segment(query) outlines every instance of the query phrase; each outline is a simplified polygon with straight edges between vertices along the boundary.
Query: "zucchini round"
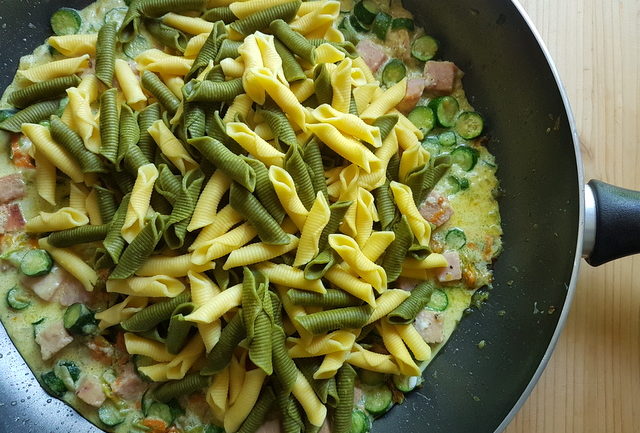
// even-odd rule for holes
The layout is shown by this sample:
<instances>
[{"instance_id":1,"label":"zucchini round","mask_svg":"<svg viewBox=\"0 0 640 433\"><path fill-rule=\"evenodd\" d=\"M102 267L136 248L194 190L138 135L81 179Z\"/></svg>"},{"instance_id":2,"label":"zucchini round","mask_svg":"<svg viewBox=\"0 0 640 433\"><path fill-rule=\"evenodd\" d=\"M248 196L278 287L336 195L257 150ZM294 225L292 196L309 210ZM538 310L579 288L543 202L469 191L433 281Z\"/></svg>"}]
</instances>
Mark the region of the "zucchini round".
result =
<instances>
[{"instance_id":1,"label":"zucchini round","mask_svg":"<svg viewBox=\"0 0 640 433\"><path fill-rule=\"evenodd\" d=\"M102 423L108 426L115 426L121 424L126 419L118 407L114 403L107 399L98 410L98 417Z\"/></svg>"},{"instance_id":2,"label":"zucchini round","mask_svg":"<svg viewBox=\"0 0 640 433\"><path fill-rule=\"evenodd\" d=\"M391 26L392 18L389 14L383 12L379 12L376 16L371 26L371 32L377 36L380 40L385 41L386 37L388 31Z\"/></svg>"},{"instance_id":3,"label":"zucchini round","mask_svg":"<svg viewBox=\"0 0 640 433\"><path fill-rule=\"evenodd\" d=\"M456 99L451 96L445 96L443 97L435 98L429 102L428 106L434 110L439 125L448 128L454 126L457 114L459 110L459 105Z\"/></svg>"},{"instance_id":4,"label":"zucchini round","mask_svg":"<svg viewBox=\"0 0 640 433\"><path fill-rule=\"evenodd\" d=\"M354 15L357 17L358 21L365 25L371 25L376 17L379 11L379 9L375 2L371 0L363 0L357 3L356 3L353 9Z\"/></svg>"},{"instance_id":5,"label":"zucchini round","mask_svg":"<svg viewBox=\"0 0 640 433\"><path fill-rule=\"evenodd\" d=\"M418 38L412 43L411 48L411 53L413 57L421 61L426 61L431 60L436 54L438 50L439 46L438 42L432 37L427 35L425 35Z\"/></svg>"},{"instance_id":6,"label":"zucchini round","mask_svg":"<svg viewBox=\"0 0 640 433\"><path fill-rule=\"evenodd\" d=\"M429 302L426 307L428 309L434 311L443 311L447 309L449 302L447 294L441 290L435 290L432 294Z\"/></svg>"},{"instance_id":7,"label":"zucchini round","mask_svg":"<svg viewBox=\"0 0 640 433\"><path fill-rule=\"evenodd\" d=\"M452 162L460 166L463 170L468 171L472 170L476 166L479 155L479 153L476 149L466 146L460 146L455 148L451 153Z\"/></svg>"},{"instance_id":8,"label":"zucchini round","mask_svg":"<svg viewBox=\"0 0 640 433\"><path fill-rule=\"evenodd\" d=\"M484 121L482 117L479 113L468 111L464 111L456 118L454 129L462 138L470 140L480 136L484 128Z\"/></svg>"},{"instance_id":9,"label":"zucchini round","mask_svg":"<svg viewBox=\"0 0 640 433\"><path fill-rule=\"evenodd\" d=\"M392 392L387 385L382 385L380 386L372 387L365 389L365 401L364 406L368 413L375 417L383 416L393 405L393 397Z\"/></svg>"},{"instance_id":10,"label":"zucchini round","mask_svg":"<svg viewBox=\"0 0 640 433\"><path fill-rule=\"evenodd\" d=\"M407 70L405 64L401 60L397 59L391 59L385 66L382 73L382 82L385 86L390 87L405 78Z\"/></svg>"},{"instance_id":11,"label":"zucchini round","mask_svg":"<svg viewBox=\"0 0 640 433\"><path fill-rule=\"evenodd\" d=\"M435 115L433 110L427 106L416 106L406 117L418 128L424 133L428 133L434 127L436 122Z\"/></svg>"},{"instance_id":12,"label":"zucchini round","mask_svg":"<svg viewBox=\"0 0 640 433\"><path fill-rule=\"evenodd\" d=\"M22 310L30 306L31 302L22 289L17 286L15 286L9 290L6 295L6 301L9 306L10 307L15 310Z\"/></svg>"},{"instance_id":13,"label":"zucchini round","mask_svg":"<svg viewBox=\"0 0 640 433\"><path fill-rule=\"evenodd\" d=\"M34 277L41 276L49 273L53 265L53 261L50 255L46 250L38 249L33 249L26 252L22 258L20 265L20 270L24 275Z\"/></svg>"},{"instance_id":14,"label":"zucchini round","mask_svg":"<svg viewBox=\"0 0 640 433\"><path fill-rule=\"evenodd\" d=\"M450 249L461 249L466 243L466 236L463 230L456 228L451 228L447 233L445 237L445 242Z\"/></svg>"},{"instance_id":15,"label":"zucchini round","mask_svg":"<svg viewBox=\"0 0 640 433\"><path fill-rule=\"evenodd\" d=\"M69 35L78 33L82 24L82 19L77 10L70 8L62 7L58 11L54 12L50 19L51 27L55 35Z\"/></svg>"},{"instance_id":16,"label":"zucchini round","mask_svg":"<svg viewBox=\"0 0 640 433\"><path fill-rule=\"evenodd\" d=\"M89 335L93 333L97 330L97 322L93 313L86 305L79 303L75 303L67 308L63 316L63 322L64 326L71 334L80 335Z\"/></svg>"}]
</instances>

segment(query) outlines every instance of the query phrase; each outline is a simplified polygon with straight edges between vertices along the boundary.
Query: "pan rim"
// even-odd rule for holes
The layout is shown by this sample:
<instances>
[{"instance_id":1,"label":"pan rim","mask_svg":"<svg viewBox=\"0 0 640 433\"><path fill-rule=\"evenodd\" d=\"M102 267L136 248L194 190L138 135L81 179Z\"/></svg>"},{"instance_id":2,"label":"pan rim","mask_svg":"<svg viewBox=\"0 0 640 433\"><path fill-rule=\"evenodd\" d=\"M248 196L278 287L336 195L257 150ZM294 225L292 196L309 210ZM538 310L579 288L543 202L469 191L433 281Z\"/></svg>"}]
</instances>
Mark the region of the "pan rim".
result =
<instances>
[{"instance_id":1,"label":"pan rim","mask_svg":"<svg viewBox=\"0 0 640 433\"><path fill-rule=\"evenodd\" d=\"M497 433L503 432L524 405L534 389L548 364L557 344L559 338L566 324L571 305L575 294L582 256L584 238L585 216L585 185L583 164L581 154L579 138L575 119L570 104L566 89L563 83L556 65L543 39L529 15L519 0L511 0L531 32L539 46L545 58L553 76L562 100L571 132L572 142L575 154L577 171L579 211L578 229L571 277L568 285L566 298L555 330L546 351L529 383L515 404L495 431Z\"/></svg>"}]
</instances>

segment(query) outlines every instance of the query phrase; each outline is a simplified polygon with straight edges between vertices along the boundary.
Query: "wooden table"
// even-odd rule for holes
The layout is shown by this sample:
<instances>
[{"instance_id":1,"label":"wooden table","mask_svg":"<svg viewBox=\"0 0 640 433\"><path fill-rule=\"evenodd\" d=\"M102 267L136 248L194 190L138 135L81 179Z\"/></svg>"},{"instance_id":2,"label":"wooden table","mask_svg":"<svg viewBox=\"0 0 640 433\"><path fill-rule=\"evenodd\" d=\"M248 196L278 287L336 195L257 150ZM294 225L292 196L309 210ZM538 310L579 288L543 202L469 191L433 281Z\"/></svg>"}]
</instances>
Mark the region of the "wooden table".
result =
<instances>
[{"instance_id":1,"label":"wooden table","mask_svg":"<svg viewBox=\"0 0 640 433\"><path fill-rule=\"evenodd\" d=\"M635 433L640 432L640 255L593 268L583 262L579 282L567 325L548 366L532 395L505 432L510 433ZM580 135L586 179L596 178L631 189L640 189L640 13L640 0L521 0L524 6L542 35L555 61L569 96Z\"/></svg>"}]
</instances>

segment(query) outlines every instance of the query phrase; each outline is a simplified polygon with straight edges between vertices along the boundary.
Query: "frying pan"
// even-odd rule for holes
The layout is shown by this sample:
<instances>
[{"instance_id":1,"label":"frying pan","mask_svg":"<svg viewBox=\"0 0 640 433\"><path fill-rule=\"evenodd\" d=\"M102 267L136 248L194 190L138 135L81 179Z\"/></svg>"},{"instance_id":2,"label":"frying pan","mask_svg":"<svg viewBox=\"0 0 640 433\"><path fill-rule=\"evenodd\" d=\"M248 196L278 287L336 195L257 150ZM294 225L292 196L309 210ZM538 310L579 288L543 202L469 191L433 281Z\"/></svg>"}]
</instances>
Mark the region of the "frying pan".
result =
<instances>
[{"instance_id":1,"label":"frying pan","mask_svg":"<svg viewBox=\"0 0 640 433\"><path fill-rule=\"evenodd\" d=\"M489 301L462 321L457 331L425 372L427 384L375 424L374 432L487 432L502 431L532 390L550 356L567 315L582 254L593 266L638 250L640 228L634 227L630 215L638 212L638 194L593 181L585 188L576 131L567 99L545 47L519 4L510 0L405 0L405 7L414 13L416 21L442 42L442 57L453 61L465 72L464 85L471 102L486 118L490 149L497 157L502 194L500 203L504 233L504 251L495 265L495 280ZM70 408L45 394L1 327L0 329L0 432L34 431L83 433L100 431ZM48 18L61 6L83 8L89 0L0 0L0 88L4 88L12 79L20 56L29 53L49 35ZM491 342L481 351L476 347L480 340Z\"/></svg>"}]
</instances>

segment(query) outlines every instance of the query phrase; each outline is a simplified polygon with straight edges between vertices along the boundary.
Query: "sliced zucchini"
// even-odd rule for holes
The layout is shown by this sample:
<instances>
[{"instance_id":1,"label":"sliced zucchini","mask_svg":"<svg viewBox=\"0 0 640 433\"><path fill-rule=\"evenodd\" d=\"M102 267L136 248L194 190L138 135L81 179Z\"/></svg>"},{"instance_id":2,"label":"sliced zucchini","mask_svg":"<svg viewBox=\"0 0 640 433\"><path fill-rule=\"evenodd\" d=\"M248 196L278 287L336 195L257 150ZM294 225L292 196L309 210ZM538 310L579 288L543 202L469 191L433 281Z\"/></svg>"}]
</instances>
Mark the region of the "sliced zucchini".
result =
<instances>
[{"instance_id":1,"label":"sliced zucchini","mask_svg":"<svg viewBox=\"0 0 640 433\"><path fill-rule=\"evenodd\" d=\"M450 249L461 249L466 243L466 236L463 230L456 228L451 228L447 233L445 237L445 242Z\"/></svg>"},{"instance_id":2,"label":"sliced zucchini","mask_svg":"<svg viewBox=\"0 0 640 433\"><path fill-rule=\"evenodd\" d=\"M484 128L484 121L481 115L477 112L465 111L460 114L456 119L454 129L462 138L470 140L480 136Z\"/></svg>"},{"instance_id":3,"label":"sliced zucchini","mask_svg":"<svg viewBox=\"0 0 640 433\"><path fill-rule=\"evenodd\" d=\"M423 376L407 376L393 375L393 382L397 389L403 392L409 392L413 390L424 382Z\"/></svg>"},{"instance_id":4,"label":"sliced zucchini","mask_svg":"<svg viewBox=\"0 0 640 433\"><path fill-rule=\"evenodd\" d=\"M54 12L50 19L51 27L55 35L69 35L78 33L82 24L82 19L77 10L70 8L62 7L58 11Z\"/></svg>"},{"instance_id":5,"label":"sliced zucchini","mask_svg":"<svg viewBox=\"0 0 640 433\"><path fill-rule=\"evenodd\" d=\"M101 422L107 426L115 426L120 424L125 421L125 417L121 410L111 401L107 399L98 410L98 416Z\"/></svg>"},{"instance_id":6,"label":"sliced zucchini","mask_svg":"<svg viewBox=\"0 0 640 433\"><path fill-rule=\"evenodd\" d=\"M463 170L468 171L472 170L475 166L477 162L479 156L479 152L475 149L467 146L460 146L455 148L451 153L452 162L460 166Z\"/></svg>"},{"instance_id":7,"label":"sliced zucchini","mask_svg":"<svg viewBox=\"0 0 640 433\"><path fill-rule=\"evenodd\" d=\"M375 2L371 0L362 0L355 4L353 11L359 22L365 25L371 25L374 21L379 11L379 9Z\"/></svg>"},{"instance_id":8,"label":"sliced zucchini","mask_svg":"<svg viewBox=\"0 0 640 433\"><path fill-rule=\"evenodd\" d=\"M166 404L159 402L155 401L149 406L146 417L158 419L165 421L167 425L171 425L175 419L170 407Z\"/></svg>"},{"instance_id":9,"label":"sliced zucchini","mask_svg":"<svg viewBox=\"0 0 640 433\"><path fill-rule=\"evenodd\" d=\"M459 105L456 99L451 96L446 96L442 97L436 98L429 102L428 106L434 110L439 125L447 128L451 127L455 124L456 116L459 110Z\"/></svg>"},{"instance_id":10,"label":"sliced zucchini","mask_svg":"<svg viewBox=\"0 0 640 433\"><path fill-rule=\"evenodd\" d=\"M426 307L428 309L434 311L443 311L447 309L449 303L447 294L444 291L436 289L432 294L429 302Z\"/></svg>"},{"instance_id":11,"label":"sliced zucchini","mask_svg":"<svg viewBox=\"0 0 640 433\"><path fill-rule=\"evenodd\" d=\"M372 427L372 421L370 417L364 412L355 408L352 412L351 423L351 427L348 433L369 433Z\"/></svg>"},{"instance_id":12,"label":"sliced zucchini","mask_svg":"<svg viewBox=\"0 0 640 433\"><path fill-rule=\"evenodd\" d=\"M205 425L204 433L225 433L225 431L223 427L218 426L210 424L206 426Z\"/></svg>"},{"instance_id":13,"label":"sliced zucchini","mask_svg":"<svg viewBox=\"0 0 640 433\"><path fill-rule=\"evenodd\" d=\"M388 13L381 12L376 15L371 27L371 32L376 35L379 39L384 41L391 26L392 18Z\"/></svg>"},{"instance_id":14,"label":"sliced zucchini","mask_svg":"<svg viewBox=\"0 0 640 433\"><path fill-rule=\"evenodd\" d=\"M139 35L131 41L123 44L123 51L125 55L131 59L135 59L138 55L145 51L149 50L152 46L150 42L144 37Z\"/></svg>"},{"instance_id":15,"label":"sliced zucchini","mask_svg":"<svg viewBox=\"0 0 640 433\"><path fill-rule=\"evenodd\" d=\"M68 376L74 382L78 381L81 371L75 362L67 360L62 360L57 363L55 369L56 375L64 380L63 376Z\"/></svg>"},{"instance_id":16,"label":"sliced zucchini","mask_svg":"<svg viewBox=\"0 0 640 433\"><path fill-rule=\"evenodd\" d=\"M364 406L368 413L375 417L381 416L389 410L393 405L393 397L391 389L385 385L373 387L365 389L365 401Z\"/></svg>"},{"instance_id":17,"label":"sliced zucchini","mask_svg":"<svg viewBox=\"0 0 640 433\"><path fill-rule=\"evenodd\" d=\"M412 43L411 48L411 53L413 57L421 61L427 61L432 59L436 54L438 50L439 46L438 42L432 37L427 35L425 35L418 38Z\"/></svg>"},{"instance_id":18,"label":"sliced zucchini","mask_svg":"<svg viewBox=\"0 0 640 433\"><path fill-rule=\"evenodd\" d=\"M46 389L53 395L57 397L61 397L68 391L64 383L61 379L57 377L53 371L50 371L42 374L41 378L44 384Z\"/></svg>"},{"instance_id":19,"label":"sliced zucchini","mask_svg":"<svg viewBox=\"0 0 640 433\"><path fill-rule=\"evenodd\" d=\"M382 73L382 81L385 86L390 87L405 78L407 70L405 64L401 60L397 59L391 59L385 66Z\"/></svg>"},{"instance_id":20,"label":"sliced zucchini","mask_svg":"<svg viewBox=\"0 0 640 433\"><path fill-rule=\"evenodd\" d=\"M20 287L16 286L8 291L6 295L6 301L9 306L10 307L15 310L22 310L26 308L32 303L24 291Z\"/></svg>"},{"instance_id":21,"label":"sliced zucchini","mask_svg":"<svg viewBox=\"0 0 640 433\"><path fill-rule=\"evenodd\" d=\"M436 122L435 115L433 110L427 106L417 106L407 116L410 121L418 128L424 133L428 133L434 127Z\"/></svg>"},{"instance_id":22,"label":"sliced zucchini","mask_svg":"<svg viewBox=\"0 0 640 433\"><path fill-rule=\"evenodd\" d=\"M34 277L41 276L49 273L53 265L53 261L50 255L46 250L38 249L33 249L26 252L22 258L20 265L20 270L24 275Z\"/></svg>"},{"instance_id":23,"label":"sliced zucchini","mask_svg":"<svg viewBox=\"0 0 640 433\"><path fill-rule=\"evenodd\" d=\"M462 178L455 176L448 176L447 180L450 186L449 192L453 194L459 191L468 189L469 187L469 180L463 177Z\"/></svg>"},{"instance_id":24,"label":"sliced zucchini","mask_svg":"<svg viewBox=\"0 0 640 433\"><path fill-rule=\"evenodd\" d=\"M115 22L119 28L121 26L127 13L128 13L129 8L125 7L117 7L112 9L107 12L104 18L104 24L107 24L111 22Z\"/></svg>"},{"instance_id":25,"label":"sliced zucchini","mask_svg":"<svg viewBox=\"0 0 640 433\"><path fill-rule=\"evenodd\" d=\"M391 25L391 30L405 29L409 31L413 31L415 28L414 22L412 19L408 18L393 18Z\"/></svg>"},{"instance_id":26,"label":"sliced zucchini","mask_svg":"<svg viewBox=\"0 0 640 433\"><path fill-rule=\"evenodd\" d=\"M364 32L368 32L369 28L370 27L366 25L362 23L361 23L355 15L350 15L349 18L349 22L354 29L358 32L362 33Z\"/></svg>"},{"instance_id":27,"label":"sliced zucchini","mask_svg":"<svg viewBox=\"0 0 640 433\"><path fill-rule=\"evenodd\" d=\"M430 154L432 158L436 156L440 153L440 146L439 141L437 136L428 136L423 140L422 145L429 153Z\"/></svg>"},{"instance_id":28,"label":"sliced zucchini","mask_svg":"<svg viewBox=\"0 0 640 433\"><path fill-rule=\"evenodd\" d=\"M95 333L97 330L97 321L94 314L86 305L79 303L75 303L67 308L63 316L63 322L64 326L71 334L80 335L89 335Z\"/></svg>"},{"instance_id":29,"label":"sliced zucchini","mask_svg":"<svg viewBox=\"0 0 640 433\"><path fill-rule=\"evenodd\" d=\"M457 143L457 139L455 133L451 131L445 131L438 136L438 140L440 144L444 147L449 147L453 146Z\"/></svg>"},{"instance_id":30,"label":"sliced zucchini","mask_svg":"<svg viewBox=\"0 0 640 433\"><path fill-rule=\"evenodd\" d=\"M387 376L383 373L376 372L364 369L360 369L358 373L359 378L362 383L368 385L373 385L371 386L380 385L385 383Z\"/></svg>"}]
</instances>

